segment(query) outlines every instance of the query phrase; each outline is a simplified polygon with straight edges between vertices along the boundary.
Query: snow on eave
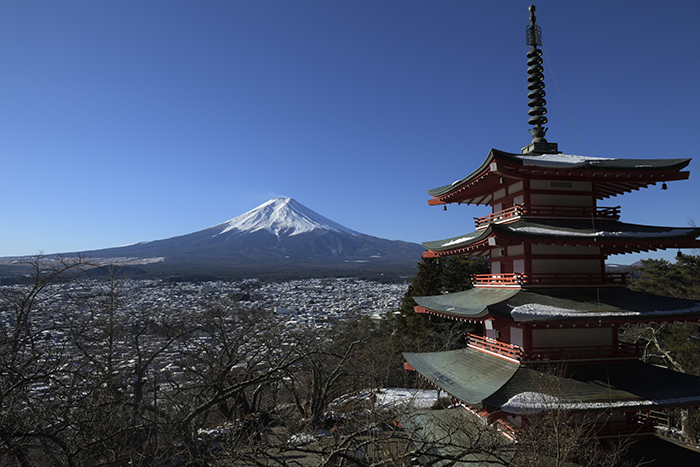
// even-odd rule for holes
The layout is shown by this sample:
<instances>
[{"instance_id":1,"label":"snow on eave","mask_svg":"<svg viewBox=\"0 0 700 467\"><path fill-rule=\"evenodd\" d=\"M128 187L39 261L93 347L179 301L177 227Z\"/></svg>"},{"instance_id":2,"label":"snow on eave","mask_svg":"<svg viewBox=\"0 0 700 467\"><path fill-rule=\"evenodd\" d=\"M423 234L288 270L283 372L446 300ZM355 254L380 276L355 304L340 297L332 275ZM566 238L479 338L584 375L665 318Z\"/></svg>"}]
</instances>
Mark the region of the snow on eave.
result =
<instances>
[{"instance_id":1,"label":"snow on eave","mask_svg":"<svg viewBox=\"0 0 700 467\"><path fill-rule=\"evenodd\" d=\"M676 315L690 315L700 313L700 301L695 306L687 309L663 310L657 310L648 312L630 311L601 312L572 310L553 306L532 303L515 307L511 311L511 315L515 321L541 321L563 319L584 318L593 319L606 317L635 318L661 318Z\"/></svg>"},{"instance_id":2,"label":"snow on eave","mask_svg":"<svg viewBox=\"0 0 700 467\"><path fill-rule=\"evenodd\" d=\"M645 407L662 407L671 406L694 405L700 402L700 396L690 396L674 398L601 402L564 401L552 395L535 392L524 392L515 395L500 407L504 411L513 414L535 414L544 412L560 410L581 411L612 409L616 408L620 409L631 408L637 409Z\"/></svg>"},{"instance_id":3,"label":"snow on eave","mask_svg":"<svg viewBox=\"0 0 700 467\"><path fill-rule=\"evenodd\" d=\"M626 237L635 238L658 237L679 237L687 235L696 230L692 228L678 228L667 231L659 232L642 232L620 231L603 231L587 232L553 229L549 229L542 227L528 227L516 227L511 229L515 232L536 235L561 236L592 237L612 237L617 238Z\"/></svg>"},{"instance_id":4,"label":"snow on eave","mask_svg":"<svg viewBox=\"0 0 700 467\"><path fill-rule=\"evenodd\" d=\"M615 158L604 158L562 154L543 154L541 155L515 155L514 157L523 160L523 165L528 166L555 167L563 167L584 164L587 162L594 162L616 160Z\"/></svg>"},{"instance_id":5,"label":"snow on eave","mask_svg":"<svg viewBox=\"0 0 700 467\"><path fill-rule=\"evenodd\" d=\"M446 241L440 245L440 248L447 248L467 241L472 240L482 234L482 232L474 232L476 233L469 234L462 237L457 238Z\"/></svg>"}]
</instances>

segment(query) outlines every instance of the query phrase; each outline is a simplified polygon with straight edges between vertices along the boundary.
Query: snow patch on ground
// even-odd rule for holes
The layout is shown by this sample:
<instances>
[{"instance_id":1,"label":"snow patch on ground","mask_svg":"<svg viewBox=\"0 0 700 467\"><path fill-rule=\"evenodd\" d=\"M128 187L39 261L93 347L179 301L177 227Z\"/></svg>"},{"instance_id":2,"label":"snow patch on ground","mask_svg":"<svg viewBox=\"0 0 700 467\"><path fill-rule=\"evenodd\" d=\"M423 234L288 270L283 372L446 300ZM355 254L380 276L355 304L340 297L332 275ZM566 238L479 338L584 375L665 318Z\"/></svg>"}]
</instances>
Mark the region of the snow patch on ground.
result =
<instances>
[{"instance_id":1,"label":"snow patch on ground","mask_svg":"<svg viewBox=\"0 0 700 467\"><path fill-rule=\"evenodd\" d=\"M376 392L377 399L376 402L385 407L404 407L409 406L418 409L426 409L432 407L437 400L438 395L436 390L411 389L382 389Z\"/></svg>"},{"instance_id":2,"label":"snow patch on ground","mask_svg":"<svg viewBox=\"0 0 700 467\"><path fill-rule=\"evenodd\" d=\"M403 410L407 408L424 409L432 407L437 400L438 395L437 390L415 389L391 388L383 388L374 390L365 390L358 393L346 395L337 399L328 406L332 409L352 402L364 402L373 403L375 407L381 407L388 410L398 409Z\"/></svg>"},{"instance_id":3,"label":"snow patch on ground","mask_svg":"<svg viewBox=\"0 0 700 467\"><path fill-rule=\"evenodd\" d=\"M290 445L299 447L300 446L304 446L316 442L316 438L314 435L307 433L300 433L295 435L291 436L287 442Z\"/></svg>"}]
</instances>

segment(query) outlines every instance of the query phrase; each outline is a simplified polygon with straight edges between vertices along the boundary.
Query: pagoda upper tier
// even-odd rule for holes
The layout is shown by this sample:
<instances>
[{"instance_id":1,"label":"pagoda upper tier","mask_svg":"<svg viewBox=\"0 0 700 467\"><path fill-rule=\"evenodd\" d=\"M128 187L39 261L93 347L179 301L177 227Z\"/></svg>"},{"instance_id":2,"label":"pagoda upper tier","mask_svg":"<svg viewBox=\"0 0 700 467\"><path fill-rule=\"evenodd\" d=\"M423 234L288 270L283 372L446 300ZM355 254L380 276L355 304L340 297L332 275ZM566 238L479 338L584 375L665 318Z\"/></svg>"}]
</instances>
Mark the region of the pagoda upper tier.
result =
<instances>
[{"instance_id":1,"label":"pagoda upper tier","mask_svg":"<svg viewBox=\"0 0 700 467\"><path fill-rule=\"evenodd\" d=\"M454 203L492 206L492 214L475 219L476 232L442 240L425 242L425 257L464 255L489 257L492 277L483 284L477 280L477 285L523 285L525 279L531 285L592 285L624 286L624 281L605 273L604 261L609 255L644 252L667 249L700 248L700 227L660 227L620 223L620 207L598 207L598 200L661 183L664 190L667 182L688 179L689 172L681 170L688 166L690 159L634 159L598 158L560 154L514 154L492 149L480 167L466 177L447 186L429 190L431 205ZM560 280L565 274L596 274L576 284ZM506 278L512 283L500 283L506 273L518 276ZM543 276L557 273L557 278Z\"/></svg>"},{"instance_id":2,"label":"pagoda upper tier","mask_svg":"<svg viewBox=\"0 0 700 467\"><path fill-rule=\"evenodd\" d=\"M664 182L689 179L689 172L681 170L689 164L691 159L633 159L599 158L560 154L514 154L492 149L482 165L466 177L449 185L427 191L433 198L428 201L430 205L439 205L451 203L485 205L493 205L499 203L499 192L506 186L510 187L506 196L518 188L526 195L530 192L537 193L554 189L563 189L570 192L584 192L598 199L603 199ZM530 186L514 187L518 182L530 182ZM557 185L557 181L566 182ZM541 182L547 182L545 187Z\"/></svg>"}]
</instances>

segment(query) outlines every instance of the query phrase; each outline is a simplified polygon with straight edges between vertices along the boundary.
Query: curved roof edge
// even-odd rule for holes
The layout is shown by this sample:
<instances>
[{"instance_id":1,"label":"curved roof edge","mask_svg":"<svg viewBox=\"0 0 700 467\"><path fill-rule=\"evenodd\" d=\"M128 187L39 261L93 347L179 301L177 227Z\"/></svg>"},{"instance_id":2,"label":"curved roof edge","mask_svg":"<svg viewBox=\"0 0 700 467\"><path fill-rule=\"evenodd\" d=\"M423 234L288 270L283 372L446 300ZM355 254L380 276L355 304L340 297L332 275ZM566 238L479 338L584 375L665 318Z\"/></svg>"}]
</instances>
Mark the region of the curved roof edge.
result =
<instances>
[{"instance_id":1,"label":"curved roof edge","mask_svg":"<svg viewBox=\"0 0 700 467\"><path fill-rule=\"evenodd\" d=\"M489 169L490 163L496 158L513 164L538 168L554 168L627 171L679 171L689 165L691 158L656 159L634 159L604 158L563 154L521 155L498 150L492 148L486 158L478 168L464 178L457 180L451 184L428 190L428 194L433 197L438 198L458 189L463 185L473 180Z\"/></svg>"},{"instance_id":2,"label":"curved roof edge","mask_svg":"<svg viewBox=\"0 0 700 467\"><path fill-rule=\"evenodd\" d=\"M504 301L514 296L520 292L520 289L473 288L468 290L456 293L431 296L425 296L413 297L416 303L427 310L450 316L472 319L480 319L488 316L488 307Z\"/></svg>"},{"instance_id":3,"label":"curved roof edge","mask_svg":"<svg viewBox=\"0 0 700 467\"><path fill-rule=\"evenodd\" d=\"M481 319L490 314L512 317L517 322L596 321L638 322L688 320L700 320L700 301L659 296L623 288L605 289L540 289L474 288L466 291L450 294L413 298L419 305L429 311L458 318Z\"/></svg>"},{"instance_id":4,"label":"curved roof edge","mask_svg":"<svg viewBox=\"0 0 700 467\"><path fill-rule=\"evenodd\" d=\"M485 405L492 406L511 414L531 414L559 410L578 412L598 412L602 410L640 410L652 408L683 407L694 406L700 404L700 377L658 367L638 361L631 363L597 363L578 365L570 365L563 370L563 375L521 366L513 377L496 392L483 401Z\"/></svg>"},{"instance_id":5,"label":"curved roof edge","mask_svg":"<svg viewBox=\"0 0 700 467\"><path fill-rule=\"evenodd\" d=\"M589 221L542 221L518 220L512 223L502 224L490 224L487 228L463 235L442 240L423 242L423 246L430 251L447 251L464 247L484 240L494 233L508 236L543 239L550 238L560 241L586 241L609 242L691 240L700 236L700 228L694 227L676 227L650 226L625 223L614 221L598 221L593 229Z\"/></svg>"},{"instance_id":6,"label":"curved roof edge","mask_svg":"<svg viewBox=\"0 0 700 467\"><path fill-rule=\"evenodd\" d=\"M452 396L470 405L478 404L501 388L516 372L520 366L516 363L469 348L451 351L424 353L403 353L404 357L409 364L424 377Z\"/></svg>"}]
</instances>

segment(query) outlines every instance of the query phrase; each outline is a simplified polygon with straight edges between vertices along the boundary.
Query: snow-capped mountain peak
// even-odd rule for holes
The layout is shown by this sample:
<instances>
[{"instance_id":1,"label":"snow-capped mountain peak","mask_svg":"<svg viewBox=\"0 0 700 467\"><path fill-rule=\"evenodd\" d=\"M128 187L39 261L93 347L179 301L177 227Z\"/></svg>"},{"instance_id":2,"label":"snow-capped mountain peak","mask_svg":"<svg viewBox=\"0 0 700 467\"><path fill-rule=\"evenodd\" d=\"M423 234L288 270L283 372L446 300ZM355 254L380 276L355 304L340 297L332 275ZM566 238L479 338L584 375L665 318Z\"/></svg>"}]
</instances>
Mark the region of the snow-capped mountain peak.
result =
<instances>
[{"instance_id":1,"label":"snow-capped mountain peak","mask_svg":"<svg viewBox=\"0 0 700 467\"><path fill-rule=\"evenodd\" d=\"M316 213L290 198L275 198L248 212L223 223L184 235L134 244L127 246L82 252L85 256L105 264L139 265L139 271L152 270L156 274L200 275L254 277L259 274L271 277L281 277L288 274L295 277L311 274L315 277L327 270L330 274L346 273L351 270L380 271L382 275L387 271L412 271L415 267L415 258L420 256L425 249L419 244L379 238L349 229Z\"/></svg>"},{"instance_id":2,"label":"snow-capped mountain peak","mask_svg":"<svg viewBox=\"0 0 700 467\"><path fill-rule=\"evenodd\" d=\"M232 232L254 232L260 230L266 230L278 236L282 234L291 236L318 229L342 232L358 236L358 233L318 214L291 198L285 197L271 199L252 210L214 227L222 230L214 236Z\"/></svg>"}]
</instances>

